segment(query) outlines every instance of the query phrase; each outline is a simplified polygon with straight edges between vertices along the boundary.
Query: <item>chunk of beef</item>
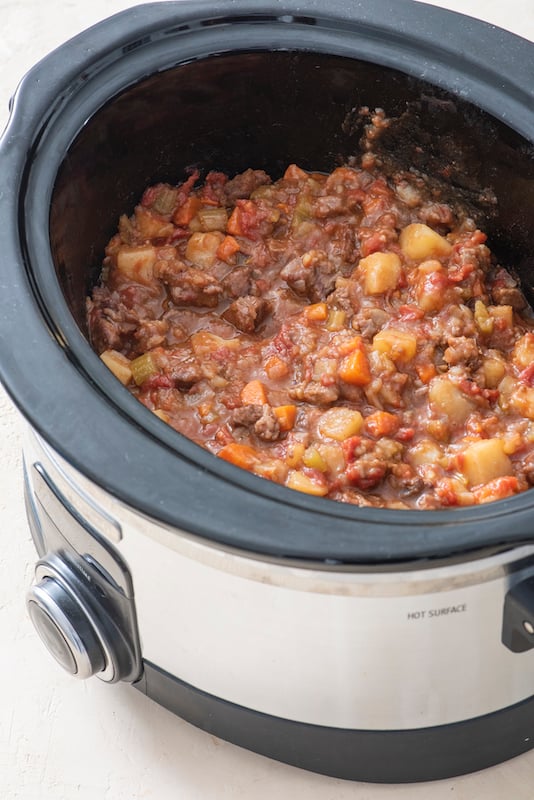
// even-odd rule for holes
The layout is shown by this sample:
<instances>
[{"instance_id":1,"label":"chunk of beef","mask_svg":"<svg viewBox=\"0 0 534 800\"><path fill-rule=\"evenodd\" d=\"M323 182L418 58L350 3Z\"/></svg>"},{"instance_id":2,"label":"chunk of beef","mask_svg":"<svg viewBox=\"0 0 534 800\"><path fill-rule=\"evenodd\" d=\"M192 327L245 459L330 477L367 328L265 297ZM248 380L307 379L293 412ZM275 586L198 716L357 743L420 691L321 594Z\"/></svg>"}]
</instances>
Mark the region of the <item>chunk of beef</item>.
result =
<instances>
[{"instance_id":1,"label":"chunk of beef","mask_svg":"<svg viewBox=\"0 0 534 800\"><path fill-rule=\"evenodd\" d=\"M516 310L520 310L526 307L527 303L523 294L517 286L494 286L491 290L491 295L493 302L497 305L509 305Z\"/></svg>"},{"instance_id":2,"label":"chunk of beef","mask_svg":"<svg viewBox=\"0 0 534 800\"><path fill-rule=\"evenodd\" d=\"M260 186L272 183L269 175L262 170L247 169L245 172L237 175L232 179L228 181L224 187L224 192L229 205L234 204L237 199L242 199L249 198L253 191Z\"/></svg>"},{"instance_id":3,"label":"chunk of beef","mask_svg":"<svg viewBox=\"0 0 534 800\"><path fill-rule=\"evenodd\" d=\"M526 481L530 486L534 486L534 453L530 453L523 462L521 471Z\"/></svg>"},{"instance_id":4,"label":"chunk of beef","mask_svg":"<svg viewBox=\"0 0 534 800\"><path fill-rule=\"evenodd\" d=\"M302 255L291 260L280 270L280 275L297 295L307 297L313 302L318 302L325 299L334 289L336 280L335 267L328 259L327 254L320 250L311 250Z\"/></svg>"},{"instance_id":5,"label":"chunk of beef","mask_svg":"<svg viewBox=\"0 0 534 800\"><path fill-rule=\"evenodd\" d=\"M274 441L278 439L281 432L278 420L271 406L267 404L262 405L256 404L252 404L243 406L232 411L230 419L230 423L234 426L241 426L246 428L255 433L258 437L264 441Z\"/></svg>"},{"instance_id":6,"label":"chunk of beef","mask_svg":"<svg viewBox=\"0 0 534 800\"><path fill-rule=\"evenodd\" d=\"M87 301L88 324L91 335L91 344L99 354L110 348L119 351L123 350L129 338L135 330L139 322L139 318L136 311L127 307L121 300L117 292L110 292L107 288L97 287L93 290L93 299Z\"/></svg>"},{"instance_id":7,"label":"chunk of beef","mask_svg":"<svg viewBox=\"0 0 534 800\"><path fill-rule=\"evenodd\" d=\"M197 307L216 307L223 290L219 281L212 276L194 267L190 267L182 272L176 279L174 283L170 288L170 295L173 302L177 305L191 305Z\"/></svg>"},{"instance_id":8,"label":"chunk of beef","mask_svg":"<svg viewBox=\"0 0 534 800\"><path fill-rule=\"evenodd\" d=\"M169 293L173 302L177 305L190 305L196 307L215 307L218 303L223 290L222 285L216 277L196 267L189 267L176 257L171 257L157 260L154 268L155 276L165 285L169 288Z\"/></svg>"},{"instance_id":9,"label":"chunk of beef","mask_svg":"<svg viewBox=\"0 0 534 800\"><path fill-rule=\"evenodd\" d=\"M314 405L323 406L329 405L338 399L340 391L337 384L324 385L319 381L312 380L307 382L303 382L289 389L289 394L292 399L307 402Z\"/></svg>"},{"instance_id":10,"label":"chunk of beef","mask_svg":"<svg viewBox=\"0 0 534 800\"><path fill-rule=\"evenodd\" d=\"M204 378L204 373L200 363L192 353L188 347L178 347L169 351L159 351L155 356L158 368L172 381L176 388L184 391L189 389Z\"/></svg>"},{"instance_id":11,"label":"chunk of beef","mask_svg":"<svg viewBox=\"0 0 534 800\"><path fill-rule=\"evenodd\" d=\"M377 486L392 469L398 464L402 448L399 443L387 438L383 438L376 442L356 436L344 442L343 447L347 464L345 474L349 483L363 490L367 490Z\"/></svg>"},{"instance_id":12,"label":"chunk of beef","mask_svg":"<svg viewBox=\"0 0 534 800\"><path fill-rule=\"evenodd\" d=\"M313 202L313 214L318 218L326 218L344 214L347 210L347 200L341 195L327 195L316 198Z\"/></svg>"},{"instance_id":13,"label":"chunk of beef","mask_svg":"<svg viewBox=\"0 0 534 800\"><path fill-rule=\"evenodd\" d=\"M242 266L231 270L224 278L222 282L223 289L225 294L234 298L242 297L251 293L252 281L251 268L247 266Z\"/></svg>"},{"instance_id":14,"label":"chunk of beef","mask_svg":"<svg viewBox=\"0 0 534 800\"><path fill-rule=\"evenodd\" d=\"M461 364L476 366L480 359L480 352L475 338L471 337L459 336L461 337L449 337L448 342L448 346L445 351L443 357L446 362L451 366L455 366Z\"/></svg>"},{"instance_id":15,"label":"chunk of beef","mask_svg":"<svg viewBox=\"0 0 534 800\"><path fill-rule=\"evenodd\" d=\"M269 313L270 305L268 301L258 297L249 296L238 298L225 310L221 316L240 330L246 333L253 333Z\"/></svg>"},{"instance_id":16,"label":"chunk of beef","mask_svg":"<svg viewBox=\"0 0 534 800\"><path fill-rule=\"evenodd\" d=\"M454 226L455 222L454 215L450 206L439 203L431 202L422 206L418 215L420 220L431 227L437 227L448 231Z\"/></svg>"},{"instance_id":17,"label":"chunk of beef","mask_svg":"<svg viewBox=\"0 0 534 800\"><path fill-rule=\"evenodd\" d=\"M139 325L134 335L137 344L136 351L138 354L142 354L150 350L163 344L165 340L171 324L166 320L143 320Z\"/></svg>"},{"instance_id":18,"label":"chunk of beef","mask_svg":"<svg viewBox=\"0 0 534 800\"><path fill-rule=\"evenodd\" d=\"M410 465L402 463L396 464L390 465L391 473L388 479L389 483L397 492L400 497L412 497L416 495L420 495L427 487L424 481Z\"/></svg>"},{"instance_id":19,"label":"chunk of beef","mask_svg":"<svg viewBox=\"0 0 534 800\"><path fill-rule=\"evenodd\" d=\"M279 438L281 432L278 420L271 406L266 404L263 407L261 416L254 425L254 431L259 438L265 441L274 441Z\"/></svg>"},{"instance_id":20,"label":"chunk of beef","mask_svg":"<svg viewBox=\"0 0 534 800\"><path fill-rule=\"evenodd\" d=\"M389 318L389 314L385 310L375 307L362 307L353 318L352 323L353 328L360 331L361 335L366 339L371 339L382 329ZM349 290L349 298L350 296L350 288Z\"/></svg>"},{"instance_id":21,"label":"chunk of beef","mask_svg":"<svg viewBox=\"0 0 534 800\"><path fill-rule=\"evenodd\" d=\"M230 415L230 423L233 427L238 426L250 428L258 421L262 414L263 410L263 406L259 404L249 404L247 405L241 406L233 410Z\"/></svg>"}]
</instances>

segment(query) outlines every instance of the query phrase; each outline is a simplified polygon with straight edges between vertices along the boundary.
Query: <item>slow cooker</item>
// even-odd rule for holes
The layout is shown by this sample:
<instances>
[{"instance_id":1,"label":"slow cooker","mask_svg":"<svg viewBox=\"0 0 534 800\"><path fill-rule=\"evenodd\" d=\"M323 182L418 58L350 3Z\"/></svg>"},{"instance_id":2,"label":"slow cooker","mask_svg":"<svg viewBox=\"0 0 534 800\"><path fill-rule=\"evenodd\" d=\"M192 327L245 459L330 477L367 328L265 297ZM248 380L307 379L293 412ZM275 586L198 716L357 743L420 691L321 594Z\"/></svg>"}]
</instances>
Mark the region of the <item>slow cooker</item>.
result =
<instances>
[{"instance_id":1,"label":"slow cooker","mask_svg":"<svg viewBox=\"0 0 534 800\"><path fill-rule=\"evenodd\" d=\"M17 90L1 144L0 243L0 377L28 423L24 455L27 514L38 557L27 609L45 645L67 671L78 677L127 682L188 721L220 737L283 762L341 778L388 783L437 779L484 768L530 749L534 743L534 491L482 506L429 512L360 508L311 497L262 480L218 459L176 433L135 400L108 371L87 343L84 305L119 215L131 209L145 187L158 181L180 182L187 167L236 173L250 166L277 176L289 162L325 172L360 151L353 110L366 105L412 121L390 145L390 156L417 167L445 164L452 188L474 193L486 188L497 200L485 221L493 247L516 266L525 293L532 299L534 278L534 48L528 41L473 19L408 0L188 0L138 6L106 20L63 45L30 70Z\"/></svg>"}]
</instances>

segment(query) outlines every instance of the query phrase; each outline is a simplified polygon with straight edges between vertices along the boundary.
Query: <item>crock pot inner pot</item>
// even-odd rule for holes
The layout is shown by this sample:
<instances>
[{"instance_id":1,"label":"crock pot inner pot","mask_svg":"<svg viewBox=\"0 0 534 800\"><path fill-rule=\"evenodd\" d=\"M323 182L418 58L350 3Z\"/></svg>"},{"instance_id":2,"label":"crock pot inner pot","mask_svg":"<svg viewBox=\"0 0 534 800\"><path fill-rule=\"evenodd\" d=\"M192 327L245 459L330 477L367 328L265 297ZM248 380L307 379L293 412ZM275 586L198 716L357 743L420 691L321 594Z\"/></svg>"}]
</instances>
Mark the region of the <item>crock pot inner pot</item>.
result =
<instances>
[{"instance_id":1,"label":"crock pot inner pot","mask_svg":"<svg viewBox=\"0 0 534 800\"><path fill-rule=\"evenodd\" d=\"M450 190L463 192L473 205L473 212L490 238L489 243L506 267L514 267L531 304L534 284L534 161L531 144L495 118L461 99L390 68L351 58L318 53L281 51L229 53L202 58L150 75L108 101L83 127L68 150L57 176L50 210L50 231L53 259L65 299L80 329L86 334L85 299L98 277L105 245L116 229L120 214L130 214L146 186L160 181L178 183L187 178L187 169L196 166L204 176L211 169L234 175L249 167L265 170L276 180L291 162L309 170L328 171L360 151L361 127L353 110L363 106L383 108L389 116L402 118L380 145L393 162L404 168L417 167L447 174Z\"/></svg>"}]
</instances>

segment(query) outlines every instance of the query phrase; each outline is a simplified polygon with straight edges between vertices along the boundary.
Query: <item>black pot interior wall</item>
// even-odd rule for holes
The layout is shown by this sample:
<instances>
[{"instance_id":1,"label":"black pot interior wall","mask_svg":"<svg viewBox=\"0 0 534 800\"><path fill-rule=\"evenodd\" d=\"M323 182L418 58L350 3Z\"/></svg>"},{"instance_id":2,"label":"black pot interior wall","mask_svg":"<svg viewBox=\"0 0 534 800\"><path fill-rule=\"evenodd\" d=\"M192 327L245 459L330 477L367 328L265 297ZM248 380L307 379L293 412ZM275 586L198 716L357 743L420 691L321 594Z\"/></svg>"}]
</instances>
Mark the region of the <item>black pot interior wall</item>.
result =
<instances>
[{"instance_id":1,"label":"black pot interior wall","mask_svg":"<svg viewBox=\"0 0 534 800\"><path fill-rule=\"evenodd\" d=\"M212 169L234 174L249 167L265 169L276 179L292 161L307 169L326 171L359 152L362 128L352 110L361 106L383 107L388 115L400 118L381 145L400 166L434 170L473 202L474 213L484 217L493 248L502 255L503 264L515 267L531 300L534 283L534 159L531 145L494 118L461 101L397 71L367 62L323 54L291 52L253 52L221 55L186 63L153 75L122 92L94 114L73 142L58 174L51 203L50 226L51 245L57 273L68 304L80 328L85 331L85 297L98 277L105 244L115 231L120 213L131 213L146 186L159 181L182 182L188 167L197 166L203 174ZM497 204L485 202L494 195Z\"/></svg>"}]
</instances>

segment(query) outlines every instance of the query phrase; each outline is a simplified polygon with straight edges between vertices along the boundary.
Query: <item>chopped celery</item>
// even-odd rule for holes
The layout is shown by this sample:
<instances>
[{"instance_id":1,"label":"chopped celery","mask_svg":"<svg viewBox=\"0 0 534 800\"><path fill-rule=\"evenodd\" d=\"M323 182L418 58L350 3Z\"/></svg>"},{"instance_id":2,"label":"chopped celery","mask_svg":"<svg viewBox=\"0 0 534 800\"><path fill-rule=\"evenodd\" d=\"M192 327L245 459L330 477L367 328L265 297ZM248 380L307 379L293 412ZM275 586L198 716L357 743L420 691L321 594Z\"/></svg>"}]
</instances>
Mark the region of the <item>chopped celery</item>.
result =
<instances>
[{"instance_id":1,"label":"chopped celery","mask_svg":"<svg viewBox=\"0 0 534 800\"><path fill-rule=\"evenodd\" d=\"M133 378L137 386L139 386L143 383L150 377L158 372L158 371L151 353L148 352L131 361L130 366Z\"/></svg>"}]
</instances>

